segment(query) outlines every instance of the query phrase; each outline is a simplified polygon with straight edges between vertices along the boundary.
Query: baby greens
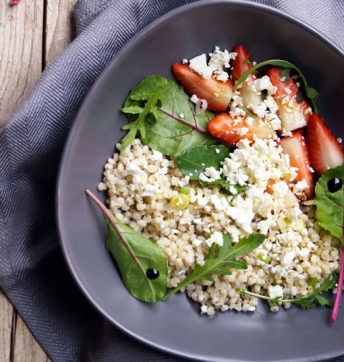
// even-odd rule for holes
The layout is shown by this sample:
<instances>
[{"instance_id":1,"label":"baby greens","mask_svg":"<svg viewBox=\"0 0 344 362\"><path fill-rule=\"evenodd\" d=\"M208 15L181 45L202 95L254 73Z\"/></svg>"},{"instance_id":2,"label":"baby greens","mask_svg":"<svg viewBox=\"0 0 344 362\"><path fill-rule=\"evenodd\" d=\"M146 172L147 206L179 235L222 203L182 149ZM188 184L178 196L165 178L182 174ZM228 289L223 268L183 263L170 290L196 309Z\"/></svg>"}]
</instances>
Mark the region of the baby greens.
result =
<instances>
[{"instance_id":1,"label":"baby greens","mask_svg":"<svg viewBox=\"0 0 344 362\"><path fill-rule=\"evenodd\" d=\"M265 240L265 235L259 234L253 234L247 237L242 238L238 243L232 246L230 235L225 235L223 245L221 248L213 244L209 251L204 265L201 266L197 264L193 272L178 286L166 295L168 271L166 258L162 249L151 241L118 220L111 213L91 191L86 188L86 192L99 207L102 211L106 219L108 226L108 235L106 239L106 248L110 251L114 258L120 271L123 282L128 291L134 296L142 301L153 302L164 300L184 287L188 284L200 279L207 279L212 280L211 275L216 273L226 275L231 274L229 267L240 269L246 269L247 265L244 261L235 259L238 256L250 252L260 245Z\"/></svg>"},{"instance_id":2,"label":"baby greens","mask_svg":"<svg viewBox=\"0 0 344 362\"><path fill-rule=\"evenodd\" d=\"M110 212L90 190L85 191L96 203L102 211L107 221L108 227L108 234L106 240L106 247L110 252L114 258L120 271L123 282L128 291L134 296L142 301L151 302L155 302L160 301L165 294L167 289L167 278L168 272L167 265L167 261L162 249L154 243L129 227L125 225L113 216Z\"/></svg>"},{"instance_id":3,"label":"baby greens","mask_svg":"<svg viewBox=\"0 0 344 362\"><path fill-rule=\"evenodd\" d=\"M299 306L306 309L314 308L318 305L332 307L333 305L332 301L323 296L322 293L331 292L335 286L337 282L337 274L332 272L325 280L320 287L316 289L311 293L304 296L292 298L285 298L284 300L282 296L273 298L245 290L240 290L240 293L244 295L248 295L260 298L261 299L266 300L278 306L284 303L294 303Z\"/></svg>"},{"instance_id":4,"label":"baby greens","mask_svg":"<svg viewBox=\"0 0 344 362\"><path fill-rule=\"evenodd\" d=\"M331 317L331 321L335 321L338 311L340 303L342 286L343 286L344 268L344 191L343 182L339 187L334 190L328 186L334 178L335 179L344 180L344 164L340 166L326 171L317 182L315 189L316 196L315 197L315 203L317 207L320 219L319 223L323 228L327 230L336 237L341 240L341 254L340 269L338 281L338 289Z\"/></svg>"},{"instance_id":5,"label":"baby greens","mask_svg":"<svg viewBox=\"0 0 344 362\"><path fill-rule=\"evenodd\" d=\"M221 247L213 243L210 248L207 257L203 265L196 264L195 268L192 273L162 299L165 300L187 285L201 279L205 279L212 280L212 274L230 275L232 271L228 268L247 269L247 264L242 260L237 260L236 257L250 252L262 244L265 239L265 235L261 234L252 234L247 237L242 238L238 243L233 245L229 234L225 234L223 241L223 246Z\"/></svg>"},{"instance_id":6,"label":"baby greens","mask_svg":"<svg viewBox=\"0 0 344 362\"><path fill-rule=\"evenodd\" d=\"M343 245L343 229L344 207L344 188L343 186L335 192L331 192L328 188L329 181L335 178L344 179L344 164L340 166L326 171L316 183L315 192L316 195L314 200L320 217L320 225L334 236L342 240Z\"/></svg>"},{"instance_id":7,"label":"baby greens","mask_svg":"<svg viewBox=\"0 0 344 362\"><path fill-rule=\"evenodd\" d=\"M199 180L200 174L204 172L208 167L213 167L217 170L219 170L221 166L221 162L230 155L230 150L228 147L221 145L213 145L211 146L193 146L188 148L181 153L176 157L177 164L179 169L184 175L188 175L191 180Z\"/></svg>"},{"instance_id":8,"label":"baby greens","mask_svg":"<svg viewBox=\"0 0 344 362\"><path fill-rule=\"evenodd\" d=\"M228 157L231 152L229 148L223 145L212 145L210 146L193 146L186 149L181 153L177 155L176 159L179 170L185 175L189 176L191 180L198 180L201 185L217 185L227 192L230 192L231 187L235 188L235 193L239 193L245 189L245 186L233 185L228 182L225 178L220 178L216 180L206 181L200 179L200 175L206 171L206 168L213 167L216 171L220 171L223 160Z\"/></svg>"},{"instance_id":9,"label":"baby greens","mask_svg":"<svg viewBox=\"0 0 344 362\"><path fill-rule=\"evenodd\" d=\"M140 83L132 89L125 101L122 110L128 117L129 123L122 128L129 131L122 141L122 149L128 146L136 137L140 137L141 140L151 148L165 155L175 156L190 146L199 145L208 145L218 143L207 133L207 125L214 116L212 112L206 111L196 115L195 111L195 107L181 86L170 80L160 76L153 75L146 78Z\"/></svg>"}]
</instances>

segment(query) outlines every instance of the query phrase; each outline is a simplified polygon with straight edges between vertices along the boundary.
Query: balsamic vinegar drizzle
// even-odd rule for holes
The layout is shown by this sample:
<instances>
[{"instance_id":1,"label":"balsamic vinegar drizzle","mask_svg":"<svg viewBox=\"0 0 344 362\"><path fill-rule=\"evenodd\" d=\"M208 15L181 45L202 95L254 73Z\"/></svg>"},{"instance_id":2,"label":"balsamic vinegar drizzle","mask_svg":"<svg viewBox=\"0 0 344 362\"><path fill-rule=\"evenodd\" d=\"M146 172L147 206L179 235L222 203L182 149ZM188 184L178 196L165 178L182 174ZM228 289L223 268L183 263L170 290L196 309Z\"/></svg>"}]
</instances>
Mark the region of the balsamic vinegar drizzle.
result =
<instances>
[{"instance_id":1,"label":"balsamic vinegar drizzle","mask_svg":"<svg viewBox=\"0 0 344 362\"><path fill-rule=\"evenodd\" d=\"M147 269L146 271L146 275L148 279L153 280L159 277L159 271L154 269Z\"/></svg>"},{"instance_id":2,"label":"balsamic vinegar drizzle","mask_svg":"<svg viewBox=\"0 0 344 362\"><path fill-rule=\"evenodd\" d=\"M343 182L343 180L339 178L333 178L329 180L327 184L328 190L329 192L333 193L338 191L342 188Z\"/></svg>"}]
</instances>

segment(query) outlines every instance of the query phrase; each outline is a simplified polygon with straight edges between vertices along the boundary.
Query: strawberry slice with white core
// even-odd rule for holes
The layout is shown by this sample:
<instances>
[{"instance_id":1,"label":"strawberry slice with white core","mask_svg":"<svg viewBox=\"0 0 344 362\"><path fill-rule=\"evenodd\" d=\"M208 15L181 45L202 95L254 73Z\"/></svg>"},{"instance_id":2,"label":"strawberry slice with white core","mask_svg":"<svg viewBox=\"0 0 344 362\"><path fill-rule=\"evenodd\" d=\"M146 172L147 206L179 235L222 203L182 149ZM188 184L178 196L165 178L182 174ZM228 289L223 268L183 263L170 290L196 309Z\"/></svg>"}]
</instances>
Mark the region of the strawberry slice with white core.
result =
<instances>
[{"instance_id":1,"label":"strawberry slice with white core","mask_svg":"<svg viewBox=\"0 0 344 362\"><path fill-rule=\"evenodd\" d=\"M297 168L297 177L293 181L295 184L299 182L305 181L308 186L304 191L307 199L311 199L314 195L314 184L313 175L312 171L310 167L310 159L308 150L306 142L301 130L299 130L292 133L290 137L281 138L279 143L283 149L283 152L289 155L290 161L290 166Z\"/></svg>"},{"instance_id":2,"label":"strawberry slice with white core","mask_svg":"<svg viewBox=\"0 0 344 362\"><path fill-rule=\"evenodd\" d=\"M194 71L187 65L178 63L172 66L172 71L174 75L181 83L185 90L190 96L195 95L200 99L205 99L208 105L208 109L217 112L221 112L227 110L228 107L233 94L232 89L234 84L229 80L225 82L216 80L214 75L207 79L204 78L199 74Z\"/></svg>"},{"instance_id":3,"label":"strawberry slice with white core","mask_svg":"<svg viewBox=\"0 0 344 362\"><path fill-rule=\"evenodd\" d=\"M306 131L307 131L308 148L310 157L310 162L315 171L320 175L330 168L334 168L343 164L344 162L344 152L341 145L322 119L317 113L313 113L308 122Z\"/></svg>"},{"instance_id":4,"label":"strawberry slice with white core","mask_svg":"<svg viewBox=\"0 0 344 362\"><path fill-rule=\"evenodd\" d=\"M287 81L281 74L280 68L275 67L269 69L267 73L273 86L276 86L276 92L273 97L278 105L278 115L281 120L284 133L285 132L289 132L306 126L312 112L310 106L306 101L298 102L297 100L298 86L290 76Z\"/></svg>"},{"instance_id":5,"label":"strawberry slice with white core","mask_svg":"<svg viewBox=\"0 0 344 362\"><path fill-rule=\"evenodd\" d=\"M262 139L269 138L275 138L275 133L271 125L263 122L259 119L235 118L231 117L228 113L221 113L211 120L208 125L208 130L212 136L219 139L225 143L234 146L242 139L246 139L253 140L257 137Z\"/></svg>"},{"instance_id":6,"label":"strawberry slice with white core","mask_svg":"<svg viewBox=\"0 0 344 362\"><path fill-rule=\"evenodd\" d=\"M231 62L231 72L232 80L235 82L247 71L252 67L252 63L249 55L246 49L243 45L238 45L233 48L233 52L237 53L237 56ZM261 96L251 89L250 86L257 77L256 72L251 72L248 77L241 85L241 87L239 91L242 98L244 107L255 106L259 105L262 101Z\"/></svg>"}]
</instances>

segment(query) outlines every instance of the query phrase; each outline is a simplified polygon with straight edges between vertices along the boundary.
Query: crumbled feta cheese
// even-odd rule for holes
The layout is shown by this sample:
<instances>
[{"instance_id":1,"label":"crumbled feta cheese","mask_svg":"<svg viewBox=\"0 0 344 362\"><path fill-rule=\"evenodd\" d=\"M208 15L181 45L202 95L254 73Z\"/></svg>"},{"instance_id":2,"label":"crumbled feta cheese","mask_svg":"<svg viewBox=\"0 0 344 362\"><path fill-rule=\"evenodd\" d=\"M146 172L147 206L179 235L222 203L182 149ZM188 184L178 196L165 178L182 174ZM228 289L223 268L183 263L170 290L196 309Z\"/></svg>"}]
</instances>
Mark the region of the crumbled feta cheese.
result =
<instances>
[{"instance_id":1,"label":"crumbled feta cheese","mask_svg":"<svg viewBox=\"0 0 344 362\"><path fill-rule=\"evenodd\" d=\"M193 58L189 61L189 67L196 72L202 76L203 78L208 79L210 78L212 74L215 69L212 67L208 67L207 62L206 54L202 54Z\"/></svg>"},{"instance_id":2,"label":"crumbled feta cheese","mask_svg":"<svg viewBox=\"0 0 344 362\"><path fill-rule=\"evenodd\" d=\"M275 299L273 298L283 297L283 287L279 285L272 286L272 285L268 287L268 293L270 298Z\"/></svg>"},{"instance_id":3,"label":"crumbled feta cheese","mask_svg":"<svg viewBox=\"0 0 344 362\"><path fill-rule=\"evenodd\" d=\"M199 175L199 179L204 182L212 182L221 179L221 171L214 169L216 168L212 166L205 169L206 170Z\"/></svg>"},{"instance_id":4,"label":"crumbled feta cheese","mask_svg":"<svg viewBox=\"0 0 344 362\"><path fill-rule=\"evenodd\" d=\"M222 233L216 231L212 233L211 233L210 237L206 240L206 242L209 247L214 243L220 246L224 245L223 244L223 237Z\"/></svg>"}]
</instances>

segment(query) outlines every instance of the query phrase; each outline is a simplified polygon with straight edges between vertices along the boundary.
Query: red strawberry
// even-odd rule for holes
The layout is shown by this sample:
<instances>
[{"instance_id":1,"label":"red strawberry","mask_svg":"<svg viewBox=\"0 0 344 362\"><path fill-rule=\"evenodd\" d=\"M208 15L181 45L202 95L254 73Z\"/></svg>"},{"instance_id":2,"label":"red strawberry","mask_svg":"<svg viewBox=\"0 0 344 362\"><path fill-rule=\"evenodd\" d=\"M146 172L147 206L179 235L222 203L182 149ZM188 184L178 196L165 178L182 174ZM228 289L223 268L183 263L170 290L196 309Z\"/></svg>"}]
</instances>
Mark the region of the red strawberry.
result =
<instances>
[{"instance_id":1,"label":"red strawberry","mask_svg":"<svg viewBox=\"0 0 344 362\"><path fill-rule=\"evenodd\" d=\"M310 160L307 146L301 130L299 130L292 133L292 136L288 137L281 138L280 143L283 149L284 153L288 154L290 158L290 166L297 168L297 176L294 181L296 183L300 181L305 180L309 187L306 189L304 191L307 197L307 199L311 199L314 195L314 187L313 174L310 167Z\"/></svg>"},{"instance_id":2,"label":"red strawberry","mask_svg":"<svg viewBox=\"0 0 344 362\"><path fill-rule=\"evenodd\" d=\"M235 59L231 61L231 64L232 68L231 73L233 81L237 81L246 71L252 67L252 63L251 62L250 57L246 49L243 45L238 45L233 48L233 52L234 52L238 53ZM249 75L248 81L252 81L257 78L256 74L257 73L253 72Z\"/></svg>"},{"instance_id":3,"label":"red strawberry","mask_svg":"<svg viewBox=\"0 0 344 362\"><path fill-rule=\"evenodd\" d=\"M233 118L227 113L221 113L211 120L208 125L208 131L215 137L230 145L235 145L242 139L247 139L252 140L256 137L261 138L270 138L274 137L275 133L271 125L263 122L257 119L252 122L248 122L244 119Z\"/></svg>"},{"instance_id":4,"label":"red strawberry","mask_svg":"<svg viewBox=\"0 0 344 362\"><path fill-rule=\"evenodd\" d=\"M182 64L174 64L172 67L172 71L174 75L182 84L186 92L191 96L195 94L198 98L207 100L208 105L207 109L217 112L221 112L227 109L233 94L232 89L234 84L229 80L225 82L219 81L212 77L208 79L203 78L202 76L192 70L188 65Z\"/></svg>"},{"instance_id":5,"label":"red strawberry","mask_svg":"<svg viewBox=\"0 0 344 362\"><path fill-rule=\"evenodd\" d=\"M233 48L233 52L238 53L235 59L231 61L232 70L231 71L232 78L234 82L238 80L244 73L252 67L250 57L246 49L243 45L238 45ZM252 72L248 77L241 85L240 91L240 95L243 100L243 106L248 107L251 105L256 106L260 104L262 100L260 95L252 91L249 87L250 85L257 77L256 73Z\"/></svg>"},{"instance_id":6,"label":"red strawberry","mask_svg":"<svg viewBox=\"0 0 344 362\"><path fill-rule=\"evenodd\" d=\"M315 171L320 175L330 168L333 168L342 165L344 162L344 152L341 145L321 118L318 113L313 113L308 122L307 127L307 132L308 146L310 157L310 162Z\"/></svg>"},{"instance_id":7,"label":"red strawberry","mask_svg":"<svg viewBox=\"0 0 344 362\"><path fill-rule=\"evenodd\" d=\"M306 101L298 102L296 98L298 90L298 86L291 77L285 82L282 78L280 68L274 67L276 68L270 68L267 72L271 82L277 89L274 97L279 107L278 114L281 120L284 131L289 132L306 126L311 114L309 105Z\"/></svg>"}]
</instances>

